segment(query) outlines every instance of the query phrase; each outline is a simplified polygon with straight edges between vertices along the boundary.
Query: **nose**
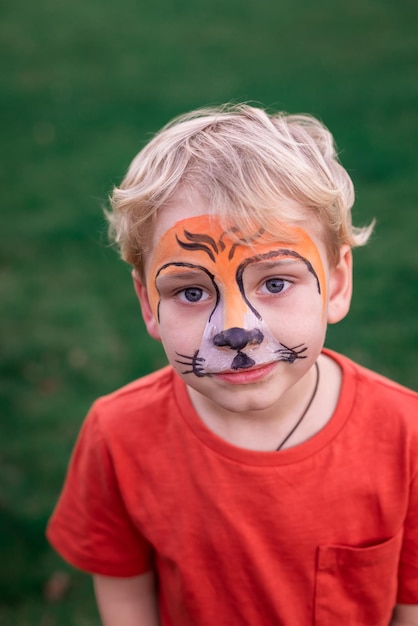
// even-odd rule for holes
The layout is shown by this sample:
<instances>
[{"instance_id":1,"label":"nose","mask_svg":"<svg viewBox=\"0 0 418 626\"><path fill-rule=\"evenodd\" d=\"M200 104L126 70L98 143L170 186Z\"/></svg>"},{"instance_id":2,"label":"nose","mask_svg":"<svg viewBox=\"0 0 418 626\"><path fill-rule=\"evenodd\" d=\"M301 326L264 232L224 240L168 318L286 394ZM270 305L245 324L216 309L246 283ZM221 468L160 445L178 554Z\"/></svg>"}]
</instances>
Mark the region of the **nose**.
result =
<instances>
[{"instance_id":1,"label":"nose","mask_svg":"<svg viewBox=\"0 0 418 626\"><path fill-rule=\"evenodd\" d=\"M227 347L236 350L241 350L248 345L255 345L259 344L263 341L264 337L263 333L257 328L248 331L242 328L234 327L216 334L213 338L214 345L218 347Z\"/></svg>"}]
</instances>

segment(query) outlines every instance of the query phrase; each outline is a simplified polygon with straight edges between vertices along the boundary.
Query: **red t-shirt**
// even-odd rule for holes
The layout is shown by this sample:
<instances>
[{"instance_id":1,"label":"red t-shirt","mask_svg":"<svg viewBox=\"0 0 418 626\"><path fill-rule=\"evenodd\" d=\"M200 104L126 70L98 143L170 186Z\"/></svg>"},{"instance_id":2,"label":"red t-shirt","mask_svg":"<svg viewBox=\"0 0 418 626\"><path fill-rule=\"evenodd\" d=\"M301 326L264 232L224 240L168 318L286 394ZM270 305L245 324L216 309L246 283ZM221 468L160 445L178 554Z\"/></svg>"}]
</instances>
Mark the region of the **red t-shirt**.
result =
<instances>
[{"instance_id":1,"label":"red t-shirt","mask_svg":"<svg viewBox=\"0 0 418 626\"><path fill-rule=\"evenodd\" d=\"M125 577L137 575L155 567L158 573L162 626L278 626L336 625L353 626L388 626L394 603L418 603L418 395L357 365L342 356L326 351L344 370L339 404L332 418L320 432L302 444L275 453L240 449L219 438L202 423L190 402L185 385L169 366L97 401L87 417L74 452L64 489L48 528L48 538L60 554L77 567L96 574Z\"/></svg>"}]
</instances>

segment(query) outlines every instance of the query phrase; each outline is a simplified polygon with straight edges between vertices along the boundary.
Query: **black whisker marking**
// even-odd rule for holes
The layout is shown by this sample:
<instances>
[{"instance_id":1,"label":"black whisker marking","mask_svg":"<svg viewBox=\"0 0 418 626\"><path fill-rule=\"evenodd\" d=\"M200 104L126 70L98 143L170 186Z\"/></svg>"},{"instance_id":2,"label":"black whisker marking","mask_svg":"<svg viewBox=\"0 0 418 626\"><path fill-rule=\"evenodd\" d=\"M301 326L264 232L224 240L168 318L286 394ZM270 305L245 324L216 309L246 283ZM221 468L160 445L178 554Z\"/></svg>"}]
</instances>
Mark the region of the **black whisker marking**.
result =
<instances>
[{"instance_id":1,"label":"black whisker marking","mask_svg":"<svg viewBox=\"0 0 418 626\"><path fill-rule=\"evenodd\" d=\"M299 344L292 348L288 347L283 344L280 345L284 346L275 352L280 355L280 360L290 363L294 363L297 359L304 359L308 357L302 353L306 352L308 348L303 344Z\"/></svg>"},{"instance_id":2,"label":"black whisker marking","mask_svg":"<svg viewBox=\"0 0 418 626\"><path fill-rule=\"evenodd\" d=\"M201 364L207 359L198 356L200 350L197 350L192 356L184 355L179 353L175 353L181 358L186 359L186 362L176 358L175 362L184 365L190 366L193 369L182 371L182 374L186 374L193 373L198 377L202 377L206 376L203 368Z\"/></svg>"},{"instance_id":3,"label":"black whisker marking","mask_svg":"<svg viewBox=\"0 0 418 626\"><path fill-rule=\"evenodd\" d=\"M179 354L181 353L176 353L179 357L187 359L190 359L190 361L202 361L206 360L202 357L199 357L197 356L198 352L195 352L195 354L191 356L187 355Z\"/></svg>"}]
</instances>

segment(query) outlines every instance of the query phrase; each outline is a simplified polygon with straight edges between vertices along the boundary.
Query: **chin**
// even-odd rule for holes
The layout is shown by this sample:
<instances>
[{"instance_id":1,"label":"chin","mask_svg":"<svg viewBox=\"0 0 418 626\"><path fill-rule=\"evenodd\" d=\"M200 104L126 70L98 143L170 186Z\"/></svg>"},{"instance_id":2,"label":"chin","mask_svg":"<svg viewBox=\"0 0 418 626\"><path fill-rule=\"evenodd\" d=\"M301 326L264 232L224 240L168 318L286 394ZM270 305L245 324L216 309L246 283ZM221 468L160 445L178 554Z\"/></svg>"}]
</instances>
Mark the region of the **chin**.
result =
<instances>
[{"instance_id":1,"label":"chin","mask_svg":"<svg viewBox=\"0 0 418 626\"><path fill-rule=\"evenodd\" d=\"M264 389L256 389L249 385L235 385L231 388L230 386L224 390L217 390L216 394L202 393L212 404L217 406L221 410L237 414L242 414L255 413L267 411L273 407L280 400L277 398L268 398Z\"/></svg>"}]
</instances>

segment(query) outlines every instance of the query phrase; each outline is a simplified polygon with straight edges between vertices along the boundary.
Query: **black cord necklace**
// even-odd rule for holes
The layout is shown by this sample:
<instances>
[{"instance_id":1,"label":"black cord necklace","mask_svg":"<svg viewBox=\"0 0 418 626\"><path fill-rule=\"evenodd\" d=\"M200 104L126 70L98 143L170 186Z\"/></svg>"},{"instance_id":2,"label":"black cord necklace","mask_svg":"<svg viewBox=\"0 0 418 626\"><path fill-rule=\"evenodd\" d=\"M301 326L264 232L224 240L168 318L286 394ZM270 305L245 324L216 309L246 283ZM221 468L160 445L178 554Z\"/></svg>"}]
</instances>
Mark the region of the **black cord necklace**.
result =
<instances>
[{"instance_id":1,"label":"black cord necklace","mask_svg":"<svg viewBox=\"0 0 418 626\"><path fill-rule=\"evenodd\" d=\"M277 451L281 450L284 445L292 435L301 423L304 418L309 410L316 395L318 389L320 377L320 373L318 364L319 363L315 362L316 376L316 380L314 389L311 397L305 409L299 419L285 438L280 444L277 448Z\"/></svg>"}]
</instances>

